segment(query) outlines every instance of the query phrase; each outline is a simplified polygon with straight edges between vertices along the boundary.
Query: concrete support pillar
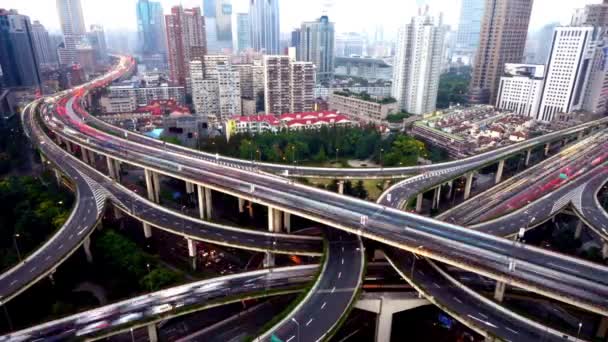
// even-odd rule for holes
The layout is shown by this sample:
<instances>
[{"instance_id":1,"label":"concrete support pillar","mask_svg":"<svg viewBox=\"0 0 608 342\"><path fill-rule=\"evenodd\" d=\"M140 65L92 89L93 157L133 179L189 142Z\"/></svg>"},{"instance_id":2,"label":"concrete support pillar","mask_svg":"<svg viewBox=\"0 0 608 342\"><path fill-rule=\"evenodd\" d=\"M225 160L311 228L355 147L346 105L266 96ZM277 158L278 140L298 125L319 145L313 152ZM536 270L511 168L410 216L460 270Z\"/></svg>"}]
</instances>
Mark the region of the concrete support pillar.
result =
<instances>
[{"instance_id":1,"label":"concrete support pillar","mask_svg":"<svg viewBox=\"0 0 608 342\"><path fill-rule=\"evenodd\" d=\"M95 152L91 150L88 150L89 156L89 160L91 164L91 165L95 167L96 163L96 159Z\"/></svg>"},{"instance_id":2,"label":"concrete support pillar","mask_svg":"<svg viewBox=\"0 0 608 342\"><path fill-rule=\"evenodd\" d=\"M503 300L506 287L506 283L502 282L496 282L496 285L494 295L494 299L499 302L502 302Z\"/></svg>"},{"instance_id":3,"label":"concrete support pillar","mask_svg":"<svg viewBox=\"0 0 608 342\"><path fill-rule=\"evenodd\" d=\"M544 155L545 157L548 156L551 144L552 143L547 143L545 146L544 151Z\"/></svg>"},{"instance_id":4,"label":"concrete support pillar","mask_svg":"<svg viewBox=\"0 0 608 342\"><path fill-rule=\"evenodd\" d=\"M449 187L447 195L447 197L449 200L452 196L453 192L453 180L452 180L447 183L447 184Z\"/></svg>"},{"instance_id":5,"label":"concrete support pillar","mask_svg":"<svg viewBox=\"0 0 608 342\"><path fill-rule=\"evenodd\" d=\"M193 270L196 270L197 260L197 246L195 241L187 238L188 254L191 259L192 264L191 265Z\"/></svg>"},{"instance_id":6,"label":"concrete support pillar","mask_svg":"<svg viewBox=\"0 0 608 342\"><path fill-rule=\"evenodd\" d=\"M111 178L116 180L117 178L114 166L114 163L110 156L106 156L106 163L108 170L109 175Z\"/></svg>"},{"instance_id":7,"label":"concrete support pillar","mask_svg":"<svg viewBox=\"0 0 608 342\"><path fill-rule=\"evenodd\" d=\"M338 193L340 194L344 194L344 181L339 181L338 184Z\"/></svg>"},{"instance_id":8,"label":"concrete support pillar","mask_svg":"<svg viewBox=\"0 0 608 342\"><path fill-rule=\"evenodd\" d=\"M603 259L608 259L608 243L604 242L602 248L602 253Z\"/></svg>"},{"instance_id":9,"label":"concrete support pillar","mask_svg":"<svg viewBox=\"0 0 608 342\"><path fill-rule=\"evenodd\" d=\"M204 220L206 211L205 208L205 198L204 200L205 194L205 188L199 185L197 193L198 193L198 199L199 213L199 217Z\"/></svg>"},{"instance_id":10,"label":"concrete support pillar","mask_svg":"<svg viewBox=\"0 0 608 342\"><path fill-rule=\"evenodd\" d=\"M156 197L155 195L155 191L153 181L153 171L146 169L145 170L145 177L147 192L148 200L155 202Z\"/></svg>"},{"instance_id":11,"label":"concrete support pillar","mask_svg":"<svg viewBox=\"0 0 608 342\"><path fill-rule=\"evenodd\" d=\"M72 145L70 141L66 140L65 142L66 144L66 148L68 152L68 153L72 154L74 153L73 150Z\"/></svg>"},{"instance_id":12,"label":"concrete support pillar","mask_svg":"<svg viewBox=\"0 0 608 342\"><path fill-rule=\"evenodd\" d=\"M152 172L152 177L154 188L155 201L156 203L160 203L160 183L159 174L155 172Z\"/></svg>"},{"instance_id":13,"label":"concrete support pillar","mask_svg":"<svg viewBox=\"0 0 608 342\"><path fill-rule=\"evenodd\" d=\"M252 218L254 217L253 206L253 202L249 201L248 209L249 217Z\"/></svg>"},{"instance_id":14,"label":"concrete support pillar","mask_svg":"<svg viewBox=\"0 0 608 342\"><path fill-rule=\"evenodd\" d=\"M281 211L275 208L269 206L268 209L268 228L269 232L275 232L277 233L282 232L282 215Z\"/></svg>"},{"instance_id":15,"label":"concrete support pillar","mask_svg":"<svg viewBox=\"0 0 608 342\"><path fill-rule=\"evenodd\" d=\"M470 198L472 185L473 180L474 172L471 172L466 175L466 180L464 196L464 200L468 200Z\"/></svg>"},{"instance_id":16,"label":"concrete support pillar","mask_svg":"<svg viewBox=\"0 0 608 342\"><path fill-rule=\"evenodd\" d=\"M118 208L114 206L113 210L114 218L117 220L122 218L123 217L122 213Z\"/></svg>"},{"instance_id":17,"label":"concrete support pillar","mask_svg":"<svg viewBox=\"0 0 608 342\"><path fill-rule=\"evenodd\" d=\"M61 182L62 178L60 171L58 169L54 169L55 179L56 177L57 185L60 187L61 186Z\"/></svg>"},{"instance_id":18,"label":"concrete support pillar","mask_svg":"<svg viewBox=\"0 0 608 342\"><path fill-rule=\"evenodd\" d=\"M562 147L565 146L566 146L567 142L567 138L563 139L561 143Z\"/></svg>"},{"instance_id":19,"label":"concrete support pillar","mask_svg":"<svg viewBox=\"0 0 608 342\"><path fill-rule=\"evenodd\" d=\"M240 214L244 213L245 200L244 199L239 197L238 200L238 210Z\"/></svg>"},{"instance_id":20,"label":"concrete support pillar","mask_svg":"<svg viewBox=\"0 0 608 342\"><path fill-rule=\"evenodd\" d=\"M121 177L121 165L120 161L116 160L114 160L114 168L117 181L121 182L120 181Z\"/></svg>"},{"instance_id":21,"label":"concrete support pillar","mask_svg":"<svg viewBox=\"0 0 608 342\"><path fill-rule=\"evenodd\" d=\"M439 186L435 188L433 192L432 209L434 209L438 208L439 202L440 192L441 186Z\"/></svg>"},{"instance_id":22,"label":"concrete support pillar","mask_svg":"<svg viewBox=\"0 0 608 342\"><path fill-rule=\"evenodd\" d=\"M286 233L290 233L291 231L291 214L287 212L283 212L283 221L284 229Z\"/></svg>"},{"instance_id":23,"label":"concrete support pillar","mask_svg":"<svg viewBox=\"0 0 608 342\"><path fill-rule=\"evenodd\" d=\"M152 323L147 325L148 336L149 338L149 342L158 342L158 338L157 329L155 323Z\"/></svg>"},{"instance_id":24,"label":"concrete support pillar","mask_svg":"<svg viewBox=\"0 0 608 342\"><path fill-rule=\"evenodd\" d=\"M526 153L525 165L526 167L529 166L531 157L532 149L528 149Z\"/></svg>"},{"instance_id":25,"label":"concrete support pillar","mask_svg":"<svg viewBox=\"0 0 608 342\"><path fill-rule=\"evenodd\" d=\"M419 193L417 196L416 203L416 213L421 213L422 211L422 207L424 194L423 193Z\"/></svg>"},{"instance_id":26,"label":"concrete support pillar","mask_svg":"<svg viewBox=\"0 0 608 342\"><path fill-rule=\"evenodd\" d=\"M577 140L579 140L579 141L583 139L584 135L584 131L581 131L578 133Z\"/></svg>"},{"instance_id":27,"label":"concrete support pillar","mask_svg":"<svg viewBox=\"0 0 608 342\"><path fill-rule=\"evenodd\" d=\"M499 161L497 172L495 176L495 184L497 184L501 182L503 173L504 171L505 161L504 159Z\"/></svg>"},{"instance_id":28,"label":"concrete support pillar","mask_svg":"<svg viewBox=\"0 0 608 342\"><path fill-rule=\"evenodd\" d=\"M143 227L144 233L145 238L151 238L152 234L152 228L149 224L145 223L143 223Z\"/></svg>"},{"instance_id":29,"label":"concrete support pillar","mask_svg":"<svg viewBox=\"0 0 608 342\"><path fill-rule=\"evenodd\" d=\"M85 164L90 164L89 158L88 151L87 149L81 146L81 152L82 158Z\"/></svg>"},{"instance_id":30,"label":"concrete support pillar","mask_svg":"<svg viewBox=\"0 0 608 342\"><path fill-rule=\"evenodd\" d=\"M205 188L205 202L206 218L209 220L213 219L212 218L212 192L210 188Z\"/></svg>"},{"instance_id":31,"label":"concrete support pillar","mask_svg":"<svg viewBox=\"0 0 608 342\"><path fill-rule=\"evenodd\" d=\"M604 316L602 316L596 333L596 337L599 339L605 339L608 335L608 317Z\"/></svg>"},{"instance_id":32,"label":"concrete support pillar","mask_svg":"<svg viewBox=\"0 0 608 342\"><path fill-rule=\"evenodd\" d=\"M194 184L186 181L185 183L186 187L186 192L187 194L191 194L194 193Z\"/></svg>"},{"instance_id":33,"label":"concrete support pillar","mask_svg":"<svg viewBox=\"0 0 608 342\"><path fill-rule=\"evenodd\" d=\"M86 257L88 263L92 263L93 262L93 258L92 253L90 248L91 242L89 237L86 237L83 243L83 245Z\"/></svg>"},{"instance_id":34,"label":"concrete support pillar","mask_svg":"<svg viewBox=\"0 0 608 342\"><path fill-rule=\"evenodd\" d=\"M266 251L265 256L263 262L263 267L266 268L270 268L275 266L275 256L273 253L267 252Z\"/></svg>"},{"instance_id":35,"label":"concrete support pillar","mask_svg":"<svg viewBox=\"0 0 608 342\"><path fill-rule=\"evenodd\" d=\"M578 240L581 236L583 227L584 224L583 224L582 220L579 220L577 224L577 226L575 231L574 238Z\"/></svg>"},{"instance_id":36,"label":"concrete support pillar","mask_svg":"<svg viewBox=\"0 0 608 342\"><path fill-rule=\"evenodd\" d=\"M376 326L375 341L378 342L390 342L391 339L392 321L393 312L386 310L381 309L379 314L377 316Z\"/></svg>"}]
</instances>

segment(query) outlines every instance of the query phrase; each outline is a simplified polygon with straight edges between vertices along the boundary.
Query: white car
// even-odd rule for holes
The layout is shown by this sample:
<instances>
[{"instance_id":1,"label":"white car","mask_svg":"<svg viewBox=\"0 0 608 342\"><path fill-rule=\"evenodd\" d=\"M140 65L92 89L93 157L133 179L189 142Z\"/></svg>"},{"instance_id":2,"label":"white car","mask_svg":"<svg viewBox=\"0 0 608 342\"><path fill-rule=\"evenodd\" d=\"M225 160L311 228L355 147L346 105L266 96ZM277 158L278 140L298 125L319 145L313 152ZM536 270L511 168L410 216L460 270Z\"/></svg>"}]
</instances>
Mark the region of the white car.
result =
<instances>
[{"instance_id":1,"label":"white car","mask_svg":"<svg viewBox=\"0 0 608 342\"><path fill-rule=\"evenodd\" d=\"M136 313L132 313L126 314L115 320L110 325L115 326L125 324L135 320L137 320L143 317L143 313L139 312L134 312Z\"/></svg>"},{"instance_id":2,"label":"white car","mask_svg":"<svg viewBox=\"0 0 608 342\"><path fill-rule=\"evenodd\" d=\"M150 313L154 315L157 314L163 313L169 311L173 308L173 306L169 304L163 304L152 307L150 310Z\"/></svg>"}]
</instances>

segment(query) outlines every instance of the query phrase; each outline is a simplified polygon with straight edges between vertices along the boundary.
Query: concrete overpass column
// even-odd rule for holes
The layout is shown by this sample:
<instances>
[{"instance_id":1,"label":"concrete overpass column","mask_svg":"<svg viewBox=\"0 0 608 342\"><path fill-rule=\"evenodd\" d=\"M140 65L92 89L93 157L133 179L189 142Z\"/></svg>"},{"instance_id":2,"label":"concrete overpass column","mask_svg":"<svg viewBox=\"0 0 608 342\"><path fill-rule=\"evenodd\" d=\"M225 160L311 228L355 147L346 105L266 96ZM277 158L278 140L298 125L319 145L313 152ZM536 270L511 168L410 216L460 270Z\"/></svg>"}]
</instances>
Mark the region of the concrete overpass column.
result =
<instances>
[{"instance_id":1,"label":"concrete overpass column","mask_svg":"<svg viewBox=\"0 0 608 342\"><path fill-rule=\"evenodd\" d=\"M417 195L416 204L416 213L420 213L422 212L422 208L424 193L420 193Z\"/></svg>"},{"instance_id":2,"label":"concrete overpass column","mask_svg":"<svg viewBox=\"0 0 608 342\"><path fill-rule=\"evenodd\" d=\"M286 233L290 233L291 231L291 214L287 212L283 212L283 221L284 229Z\"/></svg>"},{"instance_id":3,"label":"concrete overpass column","mask_svg":"<svg viewBox=\"0 0 608 342\"><path fill-rule=\"evenodd\" d=\"M579 140L579 141L583 139L584 135L584 131L581 131L578 133L577 140Z\"/></svg>"},{"instance_id":4,"label":"concrete overpass column","mask_svg":"<svg viewBox=\"0 0 608 342\"><path fill-rule=\"evenodd\" d=\"M472 185L473 180L474 172L471 172L466 175L466 180L464 196L464 200L468 200L470 198Z\"/></svg>"},{"instance_id":5,"label":"concrete overpass column","mask_svg":"<svg viewBox=\"0 0 608 342\"><path fill-rule=\"evenodd\" d=\"M159 174L155 172L152 172L152 179L154 186L155 203L160 203L160 183Z\"/></svg>"},{"instance_id":6,"label":"concrete overpass column","mask_svg":"<svg viewBox=\"0 0 608 342\"><path fill-rule=\"evenodd\" d=\"M89 159L92 166L95 166L96 164L96 159L95 152L92 150L88 150L89 154Z\"/></svg>"},{"instance_id":7,"label":"concrete overpass column","mask_svg":"<svg viewBox=\"0 0 608 342\"><path fill-rule=\"evenodd\" d=\"M608 259L608 243L604 242L602 248L602 253L603 259Z\"/></svg>"},{"instance_id":8,"label":"concrete overpass column","mask_svg":"<svg viewBox=\"0 0 608 342\"><path fill-rule=\"evenodd\" d=\"M120 161L116 160L114 160L114 165L115 173L117 181L121 182L120 181L121 177L121 165Z\"/></svg>"},{"instance_id":9,"label":"concrete overpass column","mask_svg":"<svg viewBox=\"0 0 608 342\"><path fill-rule=\"evenodd\" d=\"M501 160L500 160L495 178L495 184L497 184L501 182L505 164L505 159Z\"/></svg>"},{"instance_id":10,"label":"concrete overpass column","mask_svg":"<svg viewBox=\"0 0 608 342\"><path fill-rule=\"evenodd\" d=\"M279 210L275 208L269 206L268 209L268 224L269 232L274 232L278 233L282 232L283 228L282 223L282 212Z\"/></svg>"},{"instance_id":11,"label":"concrete overpass column","mask_svg":"<svg viewBox=\"0 0 608 342\"><path fill-rule=\"evenodd\" d=\"M65 140L66 146L67 151L71 154L73 154L73 150L71 142L67 140Z\"/></svg>"},{"instance_id":12,"label":"concrete overpass column","mask_svg":"<svg viewBox=\"0 0 608 342\"><path fill-rule=\"evenodd\" d=\"M433 192L432 209L434 209L438 208L439 202L440 192L441 186L439 186L435 188Z\"/></svg>"},{"instance_id":13,"label":"concrete overpass column","mask_svg":"<svg viewBox=\"0 0 608 342\"><path fill-rule=\"evenodd\" d=\"M155 191L152 178L153 178L153 171L146 169L145 170L145 177L147 192L148 200L155 202L156 197L155 195ZM112 166L113 171L115 174L115 170Z\"/></svg>"},{"instance_id":14,"label":"concrete overpass column","mask_svg":"<svg viewBox=\"0 0 608 342\"><path fill-rule=\"evenodd\" d=\"M86 257L88 263L92 263L93 262L93 258L92 253L90 248L91 242L89 237L86 237L83 243L83 245Z\"/></svg>"},{"instance_id":15,"label":"concrete overpass column","mask_svg":"<svg viewBox=\"0 0 608 342\"><path fill-rule=\"evenodd\" d=\"M144 233L145 238L150 238L152 235L152 227L147 223L143 223L143 227Z\"/></svg>"},{"instance_id":16,"label":"concrete overpass column","mask_svg":"<svg viewBox=\"0 0 608 342\"><path fill-rule=\"evenodd\" d=\"M575 231L574 238L578 240L581 236L583 227L583 223L582 220L579 220L579 223L578 221L576 229Z\"/></svg>"},{"instance_id":17,"label":"concrete overpass column","mask_svg":"<svg viewBox=\"0 0 608 342\"><path fill-rule=\"evenodd\" d=\"M158 337L156 325L155 323L152 323L147 325L148 336L149 338L149 342L158 342Z\"/></svg>"},{"instance_id":18,"label":"concrete overpass column","mask_svg":"<svg viewBox=\"0 0 608 342\"><path fill-rule=\"evenodd\" d=\"M205 201L204 197L205 191L204 187L198 185L198 192L197 190L198 196L199 216L200 218L204 220L206 211L205 208Z\"/></svg>"},{"instance_id":19,"label":"concrete overpass column","mask_svg":"<svg viewBox=\"0 0 608 342\"><path fill-rule=\"evenodd\" d=\"M266 268L274 267L275 265L275 256L274 254L267 251L265 254L265 256L263 262L263 267Z\"/></svg>"},{"instance_id":20,"label":"concrete overpass column","mask_svg":"<svg viewBox=\"0 0 608 342\"><path fill-rule=\"evenodd\" d=\"M238 210L240 214L244 213L245 200L243 198L239 197L238 200Z\"/></svg>"},{"instance_id":21,"label":"concrete overpass column","mask_svg":"<svg viewBox=\"0 0 608 342\"><path fill-rule=\"evenodd\" d=\"M212 216L212 192L210 188L205 188L205 196L204 194L205 200L205 206L206 216L208 220L211 220Z\"/></svg>"},{"instance_id":22,"label":"concrete overpass column","mask_svg":"<svg viewBox=\"0 0 608 342\"><path fill-rule=\"evenodd\" d=\"M186 181L185 183L186 189L186 193L188 194L192 194L194 191L194 184Z\"/></svg>"},{"instance_id":23,"label":"concrete overpass column","mask_svg":"<svg viewBox=\"0 0 608 342\"><path fill-rule=\"evenodd\" d=\"M596 332L596 337L600 339L603 339L607 337L608 335L608 317L604 316L602 316L601 320L598 326L598 328Z\"/></svg>"},{"instance_id":24,"label":"concrete overpass column","mask_svg":"<svg viewBox=\"0 0 608 342\"><path fill-rule=\"evenodd\" d=\"M528 149L526 153L525 165L526 167L529 166L531 157L532 149Z\"/></svg>"},{"instance_id":25,"label":"concrete overpass column","mask_svg":"<svg viewBox=\"0 0 608 342\"><path fill-rule=\"evenodd\" d=\"M338 184L338 193L340 194L344 194L344 181L339 181Z\"/></svg>"},{"instance_id":26,"label":"concrete overpass column","mask_svg":"<svg viewBox=\"0 0 608 342\"><path fill-rule=\"evenodd\" d=\"M110 178L115 179L117 179L116 175L113 161L110 156L106 156L106 163L108 170L108 171Z\"/></svg>"},{"instance_id":27,"label":"concrete overpass column","mask_svg":"<svg viewBox=\"0 0 608 342\"><path fill-rule=\"evenodd\" d=\"M61 182L62 178L60 177L62 177L60 171L58 169L54 169L54 172L58 187L59 186L61 186Z\"/></svg>"},{"instance_id":28,"label":"concrete overpass column","mask_svg":"<svg viewBox=\"0 0 608 342\"><path fill-rule=\"evenodd\" d=\"M544 155L545 157L548 156L551 144L552 143L547 143L545 146L544 151Z\"/></svg>"},{"instance_id":29,"label":"concrete overpass column","mask_svg":"<svg viewBox=\"0 0 608 342\"><path fill-rule=\"evenodd\" d=\"M393 312L389 310L383 310L384 300L381 300L380 305L381 306L379 314L377 316L375 342L390 342L391 339L392 321Z\"/></svg>"},{"instance_id":30,"label":"concrete overpass column","mask_svg":"<svg viewBox=\"0 0 608 342\"><path fill-rule=\"evenodd\" d=\"M197 259L197 246L195 241L187 238L188 254L191 259L192 265L192 269L196 271Z\"/></svg>"},{"instance_id":31,"label":"concrete overpass column","mask_svg":"<svg viewBox=\"0 0 608 342\"><path fill-rule=\"evenodd\" d=\"M88 152L88 150L82 146L81 147L81 152L82 158L85 164L89 164L90 165L89 157Z\"/></svg>"},{"instance_id":32,"label":"concrete overpass column","mask_svg":"<svg viewBox=\"0 0 608 342\"><path fill-rule=\"evenodd\" d=\"M506 287L506 283L498 281L497 280L494 295L494 299L499 302L502 302L503 300Z\"/></svg>"},{"instance_id":33,"label":"concrete overpass column","mask_svg":"<svg viewBox=\"0 0 608 342\"><path fill-rule=\"evenodd\" d=\"M447 183L447 184L449 187L447 195L447 197L449 200L452 196L453 192L453 180L452 180Z\"/></svg>"}]
</instances>

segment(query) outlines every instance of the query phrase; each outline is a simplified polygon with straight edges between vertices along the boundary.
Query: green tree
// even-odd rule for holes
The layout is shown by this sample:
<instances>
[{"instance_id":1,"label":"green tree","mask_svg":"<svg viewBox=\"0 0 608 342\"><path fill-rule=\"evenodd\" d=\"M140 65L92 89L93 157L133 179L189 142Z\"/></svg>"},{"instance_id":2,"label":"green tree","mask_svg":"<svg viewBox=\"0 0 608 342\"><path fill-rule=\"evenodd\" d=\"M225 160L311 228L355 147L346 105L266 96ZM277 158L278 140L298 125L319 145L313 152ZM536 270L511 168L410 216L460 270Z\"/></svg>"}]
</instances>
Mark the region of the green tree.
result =
<instances>
[{"instance_id":1,"label":"green tree","mask_svg":"<svg viewBox=\"0 0 608 342\"><path fill-rule=\"evenodd\" d=\"M317 154L315 155L314 160L319 163L323 163L327 161L327 156L325 152L325 149L321 148Z\"/></svg>"},{"instance_id":2,"label":"green tree","mask_svg":"<svg viewBox=\"0 0 608 342\"><path fill-rule=\"evenodd\" d=\"M151 291L156 291L166 287L169 285L174 284L181 280L181 275L174 271L162 268L158 268L151 271L151 272L140 279L139 283L142 289L145 289Z\"/></svg>"},{"instance_id":3,"label":"green tree","mask_svg":"<svg viewBox=\"0 0 608 342\"><path fill-rule=\"evenodd\" d=\"M359 180L353 189L353 195L361 199L367 199L368 197L368 192L366 189L362 180Z\"/></svg>"}]
</instances>

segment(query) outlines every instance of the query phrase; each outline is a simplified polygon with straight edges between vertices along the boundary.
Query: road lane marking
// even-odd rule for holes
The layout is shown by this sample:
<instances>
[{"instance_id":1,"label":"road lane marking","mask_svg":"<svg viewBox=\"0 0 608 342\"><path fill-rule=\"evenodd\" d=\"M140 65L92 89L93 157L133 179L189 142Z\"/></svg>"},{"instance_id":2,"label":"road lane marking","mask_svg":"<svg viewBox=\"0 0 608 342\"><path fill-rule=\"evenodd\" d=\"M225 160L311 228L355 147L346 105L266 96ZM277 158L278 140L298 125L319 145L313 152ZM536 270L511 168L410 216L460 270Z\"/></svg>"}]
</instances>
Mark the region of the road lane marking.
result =
<instances>
[{"instance_id":1,"label":"road lane marking","mask_svg":"<svg viewBox=\"0 0 608 342\"><path fill-rule=\"evenodd\" d=\"M324 309L325 305L326 307L326 302L324 302L321 307L321 309Z\"/></svg>"},{"instance_id":2,"label":"road lane marking","mask_svg":"<svg viewBox=\"0 0 608 342\"><path fill-rule=\"evenodd\" d=\"M313 318L309 318L311 319L306 323L306 327L307 325L308 327L313 320Z\"/></svg>"},{"instance_id":3,"label":"road lane marking","mask_svg":"<svg viewBox=\"0 0 608 342\"><path fill-rule=\"evenodd\" d=\"M343 266L344 262L344 259L342 258L341 263Z\"/></svg>"},{"instance_id":4,"label":"road lane marking","mask_svg":"<svg viewBox=\"0 0 608 342\"><path fill-rule=\"evenodd\" d=\"M13 286L17 281L18 280L13 280L9 285L9 286Z\"/></svg>"},{"instance_id":5,"label":"road lane marking","mask_svg":"<svg viewBox=\"0 0 608 342\"><path fill-rule=\"evenodd\" d=\"M289 342L295 338L295 335L291 336L288 340L287 338L286 342Z\"/></svg>"},{"instance_id":6,"label":"road lane marking","mask_svg":"<svg viewBox=\"0 0 608 342\"><path fill-rule=\"evenodd\" d=\"M505 327L507 330L515 334L519 334L519 332L509 328L510 327Z\"/></svg>"},{"instance_id":7,"label":"road lane marking","mask_svg":"<svg viewBox=\"0 0 608 342\"><path fill-rule=\"evenodd\" d=\"M341 277L342 272L339 272L338 277L339 280Z\"/></svg>"},{"instance_id":8,"label":"road lane marking","mask_svg":"<svg viewBox=\"0 0 608 342\"><path fill-rule=\"evenodd\" d=\"M456 297L453 297L454 300L461 304L463 303L461 300Z\"/></svg>"},{"instance_id":9,"label":"road lane marking","mask_svg":"<svg viewBox=\"0 0 608 342\"><path fill-rule=\"evenodd\" d=\"M331 291L331 293L334 293L336 288L335 286L334 286Z\"/></svg>"}]
</instances>

